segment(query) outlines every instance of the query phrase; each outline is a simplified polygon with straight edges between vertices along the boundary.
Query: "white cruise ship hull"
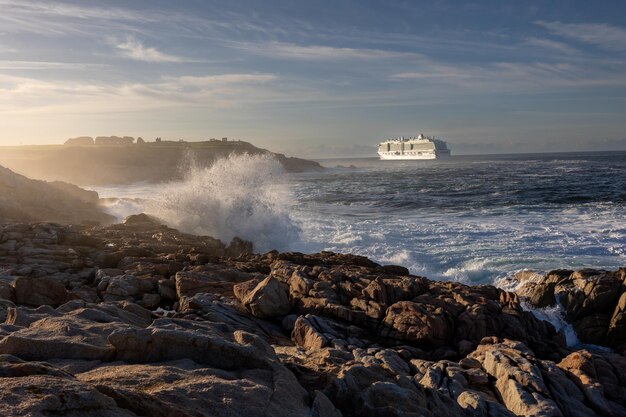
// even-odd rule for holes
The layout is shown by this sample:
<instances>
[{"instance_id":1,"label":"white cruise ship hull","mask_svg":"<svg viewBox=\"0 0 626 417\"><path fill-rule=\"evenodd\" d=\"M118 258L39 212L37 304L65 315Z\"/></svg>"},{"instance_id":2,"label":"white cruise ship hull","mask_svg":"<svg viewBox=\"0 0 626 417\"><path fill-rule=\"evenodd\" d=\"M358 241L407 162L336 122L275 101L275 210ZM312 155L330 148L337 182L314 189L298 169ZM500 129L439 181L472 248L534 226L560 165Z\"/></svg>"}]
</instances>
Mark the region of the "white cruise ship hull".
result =
<instances>
[{"instance_id":1,"label":"white cruise ship hull","mask_svg":"<svg viewBox=\"0 0 626 417\"><path fill-rule=\"evenodd\" d=\"M381 160L427 160L447 158L450 157L450 153L432 153L410 154L401 154L380 152L378 154Z\"/></svg>"}]
</instances>

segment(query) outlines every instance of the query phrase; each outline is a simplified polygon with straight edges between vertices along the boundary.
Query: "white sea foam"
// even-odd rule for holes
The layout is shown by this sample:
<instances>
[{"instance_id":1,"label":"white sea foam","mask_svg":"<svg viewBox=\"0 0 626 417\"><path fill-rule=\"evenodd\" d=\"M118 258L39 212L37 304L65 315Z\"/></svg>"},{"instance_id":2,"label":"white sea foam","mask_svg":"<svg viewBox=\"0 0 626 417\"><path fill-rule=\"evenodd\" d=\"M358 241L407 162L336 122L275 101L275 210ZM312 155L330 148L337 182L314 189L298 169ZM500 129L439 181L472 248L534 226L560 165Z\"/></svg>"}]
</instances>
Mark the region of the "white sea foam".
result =
<instances>
[{"instance_id":1,"label":"white sea foam","mask_svg":"<svg viewBox=\"0 0 626 417\"><path fill-rule=\"evenodd\" d=\"M134 198L107 198L102 200L101 205L106 213L115 217L120 222L130 215L137 214L144 212L148 203L148 201L144 199Z\"/></svg>"},{"instance_id":2,"label":"white sea foam","mask_svg":"<svg viewBox=\"0 0 626 417\"><path fill-rule=\"evenodd\" d=\"M109 198L103 201L106 211L122 220L129 215L143 212L156 216L170 226L188 233L213 236L227 243L236 236L253 242L256 251L262 252L274 249L289 250L299 241L300 229L288 213L292 203L289 188L283 180L284 168L272 155L252 155L244 154L218 160L208 167L200 167L192 159L188 159L184 181L155 185L138 184L120 187L101 187L95 189L104 196L123 195L122 199Z\"/></svg>"},{"instance_id":3,"label":"white sea foam","mask_svg":"<svg viewBox=\"0 0 626 417\"><path fill-rule=\"evenodd\" d=\"M288 250L290 245L299 238L299 229L289 215L288 208L291 203L289 190L281 179L285 171L280 163L270 155L251 155L245 154L217 160L209 167L200 167L191 161L184 181L165 185L149 207L148 212L165 221L170 225L188 233L213 236L227 242L236 236L253 242L257 251L265 251L273 249Z\"/></svg>"},{"instance_id":4,"label":"white sea foam","mask_svg":"<svg viewBox=\"0 0 626 417\"><path fill-rule=\"evenodd\" d=\"M526 311L531 311L536 318L546 321L553 325L557 331L563 331L565 336L567 346L571 347L578 346L582 343L579 340L572 325L568 323L565 319L563 307L558 302L554 307L539 308L535 308L522 301L522 306Z\"/></svg>"}]
</instances>

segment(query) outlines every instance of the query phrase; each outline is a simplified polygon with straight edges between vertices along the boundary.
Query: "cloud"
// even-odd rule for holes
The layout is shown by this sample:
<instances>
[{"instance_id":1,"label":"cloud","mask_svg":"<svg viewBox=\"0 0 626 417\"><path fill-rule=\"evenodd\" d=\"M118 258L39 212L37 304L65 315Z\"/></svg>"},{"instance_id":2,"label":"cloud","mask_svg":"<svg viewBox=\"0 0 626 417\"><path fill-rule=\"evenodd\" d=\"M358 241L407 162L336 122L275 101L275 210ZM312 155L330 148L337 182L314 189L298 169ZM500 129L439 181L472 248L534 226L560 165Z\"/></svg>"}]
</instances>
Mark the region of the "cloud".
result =
<instances>
[{"instance_id":1,"label":"cloud","mask_svg":"<svg viewBox=\"0 0 626 417\"><path fill-rule=\"evenodd\" d=\"M563 23L558 21L548 22L539 20L534 23L549 30L553 33L560 36L599 46L609 50L622 51L626 51L626 30L620 27L602 23Z\"/></svg>"},{"instance_id":2,"label":"cloud","mask_svg":"<svg viewBox=\"0 0 626 417\"><path fill-rule=\"evenodd\" d=\"M0 70L50 70L54 69L71 70L82 70L94 68L100 68L107 67L107 65L89 64L82 63L62 62L32 61L16 60L0 60Z\"/></svg>"},{"instance_id":3,"label":"cloud","mask_svg":"<svg viewBox=\"0 0 626 417\"><path fill-rule=\"evenodd\" d=\"M606 70L590 67L586 65L576 65L566 62L496 62L479 65L451 65L439 63L433 60L423 60L419 66L420 70L395 73L390 76L391 81L404 82L453 85L461 87L467 91L494 92L525 92L580 88L592 86L626 86L626 76L623 71Z\"/></svg>"},{"instance_id":4,"label":"cloud","mask_svg":"<svg viewBox=\"0 0 626 417\"><path fill-rule=\"evenodd\" d=\"M300 60L359 60L386 59L417 56L417 54L377 49L351 48L320 45L300 45L291 43L275 42L269 42L260 44L249 44L241 45L240 48L259 55Z\"/></svg>"},{"instance_id":5,"label":"cloud","mask_svg":"<svg viewBox=\"0 0 626 417\"><path fill-rule=\"evenodd\" d=\"M524 44L534 47L556 51L560 52L567 55L574 55L579 53L578 50L564 43L548 39L531 37L525 39Z\"/></svg>"},{"instance_id":6,"label":"cloud","mask_svg":"<svg viewBox=\"0 0 626 417\"><path fill-rule=\"evenodd\" d=\"M198 76L164 77L153 82L113 84L89 82L63 81L51 81L32 78L6 75L0 73L0 113L28 113L65 111L82 112L136 111L189 105L194 106L231 107L252 102L267 102L288 97L270 88L265 88L264 85L278 79L274 74L238 73Z\"/></svg>"},{"instance_id":7,"label":"cloud","mask_svg":"<svg viewBox=\"0 0 626 417\"><path fill-rule=\"evenodd\" d=\"M159 51L155 48L145 46L140 42L132 38L128 38L125 42L120 43L116 45L116 48L121 51L123 56L135 60L145 62L156 63L189 62L186 59L181 57L164 53Z\"/></svg>"}]
</instances>

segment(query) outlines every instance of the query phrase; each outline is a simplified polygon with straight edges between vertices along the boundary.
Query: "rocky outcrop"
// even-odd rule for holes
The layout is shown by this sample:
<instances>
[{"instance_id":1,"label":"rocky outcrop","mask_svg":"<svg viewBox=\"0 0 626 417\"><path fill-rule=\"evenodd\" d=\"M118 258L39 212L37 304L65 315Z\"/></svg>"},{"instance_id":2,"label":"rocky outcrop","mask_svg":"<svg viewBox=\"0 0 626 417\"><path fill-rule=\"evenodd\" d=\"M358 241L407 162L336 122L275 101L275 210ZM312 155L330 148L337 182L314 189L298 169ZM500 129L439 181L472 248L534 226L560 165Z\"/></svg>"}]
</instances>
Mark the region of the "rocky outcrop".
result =
<instances>
[{"instance_id":1,"label":"rocky outcrop","mask_svg":"<svg viewBox=\"0 0 626 417\"><path fill-rule=\"evenodd\" d=\"M554 271L545 277L526 273L519 295L490 286L471 286L414 276L400 266L381 266L363 257L325 252L316 254L280 253L252 254L246 241L227 245L215 239L184 234L139 215L118 226L64 226L56 224L11 224L0 226L0 376L2 415L121 416L315 416L319 417L448 416L513 416L614 417L626 415L626 360L620 353L592 347L567 347L562 333L529 311L527 304L561 304L566 318L577 326L602 316L594 325L601 345L612 346L623 337L624 271Z\"/></svg>"},{"instance_id":2,"label":"rocky outcrop","mask_svg":"<svg viewBox=\"0 0 626 417\"><path fill-rule=\"evenodd\" d=\"M14 221L50 221L66 223L94 222L101 223L112 223L114 218L104 213L98 206L98 197L97 193L84 190L70 184L59 182L49 182L31 180L0 166L0 218L1 222Z\"/></svg>"},{"instance_id":3,"label":"rocky outcrop","mask_svg":"<svg viewBox=\"0 0 626 417\"><path fill-rule=\"evenodd\" d=\"M558 270L549 272L545 277L537 276L530 282L521 278L522 284L518 292L524 295L530 304L537 307L560 305L568 322L572 323L578 337L582 342L611 347L622 353L626 352L626 269L622 268L616 271L605 271L588 269L579 271Z\"/></svg>"}]
</instances>

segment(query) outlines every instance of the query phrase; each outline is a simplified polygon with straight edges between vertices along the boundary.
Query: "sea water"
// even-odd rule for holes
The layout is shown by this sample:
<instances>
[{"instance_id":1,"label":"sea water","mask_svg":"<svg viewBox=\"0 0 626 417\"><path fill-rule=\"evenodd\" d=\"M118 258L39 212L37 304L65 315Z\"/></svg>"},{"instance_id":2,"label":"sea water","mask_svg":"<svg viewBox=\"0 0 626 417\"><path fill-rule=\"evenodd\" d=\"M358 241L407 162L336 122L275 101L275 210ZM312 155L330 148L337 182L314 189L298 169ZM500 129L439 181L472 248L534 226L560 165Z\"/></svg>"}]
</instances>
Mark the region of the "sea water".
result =
<instances>
[{"instance_id":1,"label":"sea water","mask_svg":"<svg viewBox=\"0 0 626 417\"><path fill-rule=\"evenodd\" d=\"M272 250L309 252L328 250L365 255L378 262L405 265L413 273L435 279L455 280L468 283L497 283L524 268L541 272L557 268L615 268L626 265L626 152L530 155L464 156L432 161L380 161L375 159L331 160L319 161L328 168L320 173L286 174L276 161L266 156L233 156L205 169L190 162L187 176L183 181L167 184L136 184L128 186L92 187L108 200L108 210L121 219L127 215L144 211L157 215L172 226L188 232L215 236L227 242L235 236L253 241L258 251Z\"/></svg>"}]
</instances>

